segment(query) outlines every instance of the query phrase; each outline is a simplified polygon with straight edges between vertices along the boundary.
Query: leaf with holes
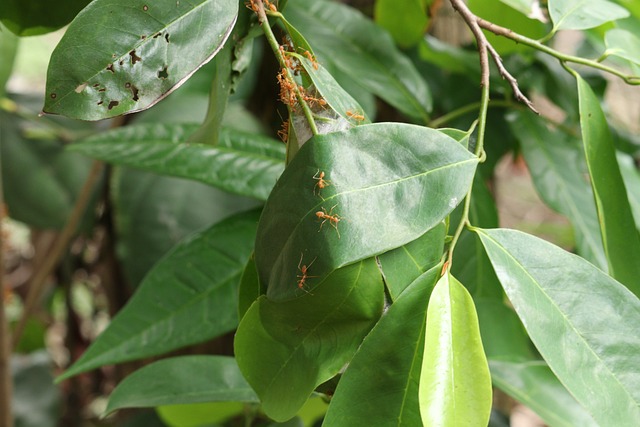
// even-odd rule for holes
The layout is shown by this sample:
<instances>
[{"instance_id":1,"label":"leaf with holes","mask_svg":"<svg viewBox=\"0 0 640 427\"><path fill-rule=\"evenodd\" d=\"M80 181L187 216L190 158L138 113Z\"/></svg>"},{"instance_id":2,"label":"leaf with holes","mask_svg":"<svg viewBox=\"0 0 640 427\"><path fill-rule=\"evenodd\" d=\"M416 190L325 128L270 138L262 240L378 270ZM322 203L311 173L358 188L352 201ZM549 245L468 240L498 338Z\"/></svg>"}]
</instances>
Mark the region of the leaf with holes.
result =
<instances>
[{"instance_id":1,"label":"leaf with holes","mask_svg":"<svg viewBox=\"0 0 640 427\"><path fill-rule=\"evenodd\" d=\"M507 295L536 347L549 366L571 394L587 409L596 422L608 426L625 426L640 425L640 379L637 374L637 367L640 363L640 339L636 328L640 321L640 300L621 284L583 259L538 238L518 231L502 229L474 229L479 235Z\"/></svg>"},{"instance_id":2,"label":"leaf with holes","mask_svg":"<svg viewBox=\"0 0 640 427\"><path fill-rule=\"evenodd\" d=\"M64 379L97 367L156 355L188 345L201 342L232 330L237 324L237 288L240 277L251 251L256 225L257 211L236 215L184 240L155 265L146 277L136 293L112 321L107 328L86 351L58 380Z\"/></svg>"},{"instance_id":3,"label":"leaf with holes","mask_svg":"<svg viewBox=\"0 0 640 427\"><path fill-rule=\"evenodd\" d=\"M47 76L47 85L44 112L58 114L85 120L96 120L147 109L179 86L220 50L230 33L237 18L238 0L198 0L177 2L173 0L146 1L142 0L94 0L73 21L52 55Z\"/></svg>"},{"instance_id":4,"label":"leaf with holes","mask_svg":"<svg viewBox=\"0 0 640 427\"><path fill-rule=\"evenodd\" d=\"M629 16L628 10L616 4L606 0L549 0L548 5L549 12L553 25L553 31L573 29L571 30L579 30L593 28L610 21L625 18Z\"/></svg>"},{"instance_id":5,"label":"leaf with holes","mask_svg":"<svg viewBox=\"0 0 640 427\"><path fill-rule=\"evenodd\" d=\"M268 285L267 297L274 300L283 300L296 297L295 285L301 253L305 260L316 258L314 274L323 276L338 268L394 249L418 238L443 220L460 202L469 189L478 161L476 157L451 138L434 129L399 123L380 123L358 126L346 131L317 136L305 143L282 175L268 199L261 218L256 243L256 263L261 282ZM321 171L329 185L324 188L318 186ZM383 205L398 207L393 209L382 209Z\"/></svg>"},{"instance_id":6,"label":"leaf with holes","mask_svg":"<svg viewBox=\"0 0 640 427\"><path fill-rule=\"evenodd\" d=\"M193 143L186 144L189 135L198 129L198 125L154 123L130 126L109 131L88 138L69 147L70 149L113 164L133 167L161 174L185 178L202 182L232 193L265 200L284 168L284 146L279 142L267 137L226 128L221 129L216 146Z\"/></svg>"}]
</instances>

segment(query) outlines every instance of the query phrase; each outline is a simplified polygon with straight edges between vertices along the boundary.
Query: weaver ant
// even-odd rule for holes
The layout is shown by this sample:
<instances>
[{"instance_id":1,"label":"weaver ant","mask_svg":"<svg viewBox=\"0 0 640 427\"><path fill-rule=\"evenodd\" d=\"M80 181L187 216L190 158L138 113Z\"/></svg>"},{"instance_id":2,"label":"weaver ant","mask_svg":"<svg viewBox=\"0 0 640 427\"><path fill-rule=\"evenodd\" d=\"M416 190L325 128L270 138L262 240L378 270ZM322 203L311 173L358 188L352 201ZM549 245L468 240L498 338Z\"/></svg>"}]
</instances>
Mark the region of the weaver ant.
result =
<instances>
[{"instance_id":1,"label":"weaver ant","mask_svg":"<svg viewBox=\"0 0 640 427\"><path fill-rule=\"evenodd\" d=\"M338 222L342 219L336 214L332 214L334 209L337 205L337 204L330 208L329 212L323 207L321 211L317 211L315 214L317 218L323 220L318 231L319 232L321 231L322 227L326 221L330 221L329 222L335 229L340 239L340 234L338 228Z\"/></svg>"},{"instance_id":2,"label":"weaver ant","mask_svg":"<svg viewBox=\"0 0 640 427\"><path fill-rule=\"evenodd\" d=\"M324 179L325 175L325 172L318 169L316 173L313 177L313 179L317 180L317 182L314 187L314 194L317 194L316 189L322 190L323 189L331 185L331 181L327 180Z\"/></svg>"},{"instance_id":3,"label":"weaver ant","mask_svg":"<svg viewBox=\"0 0 640 427\"><path fill-rule=\"evenodd\" d=\"M307 274L310 268L313 264L317 258L317 257L308 265L302 265L303 255L301 252L301 256L298 265L298 269L302 274L296 276L298 280L297 283L298 288L305 291L305 292L309 293L305 288L306 279L310 278L319 277L317 276L311 276Z\"/></svg>"},{"instance_id":4,"label":"weaver ant","mask_svg":"<svg viewBox=\"0 0 640 427\"><path fill-rule=\"evenodd\" d=\"M365 120L365 116L354 112L350 110L347 110L346 113L347 116L354 119L354 120L361 121Z\"/></svg>"}]
</instances>

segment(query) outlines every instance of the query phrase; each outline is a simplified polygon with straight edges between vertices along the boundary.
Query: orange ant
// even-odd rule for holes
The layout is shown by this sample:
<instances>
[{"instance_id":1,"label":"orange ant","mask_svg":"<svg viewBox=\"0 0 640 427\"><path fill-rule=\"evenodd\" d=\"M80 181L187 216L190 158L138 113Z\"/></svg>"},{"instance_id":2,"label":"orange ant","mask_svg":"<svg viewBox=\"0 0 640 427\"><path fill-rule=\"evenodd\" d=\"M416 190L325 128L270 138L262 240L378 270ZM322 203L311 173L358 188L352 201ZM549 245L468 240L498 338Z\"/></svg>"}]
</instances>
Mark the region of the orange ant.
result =
<instances>
[{"instance_id":1,"label":"orange ant","mask_svg":"<svg viewBox=\"0 0 640 427\"><path fill-rule=\"evenodd\" d=\"M289 124L289 120L286 120L282 122L281 129L277 131L277 134L284 143L287 143L288 141Z\"/></svg>"},{"instance_id":2,"label":"orange ant","mask_svg":"<svg viewBox=\"0 0 640 427\"><path fill-rule=\"evenodd\" d=\"M305 292L309 293L305 288L306 279L310 278L319 277L317 276L311 276L307 274L310 268L313 264L317 258L317 257L308 265L301 265L303 258L303 252L301 255L298 265L298 269L302 274L296 276L298 280L297 283L298 288L305 291Z\"/></svg>"},{"instance_id":3,"label":"orange ant","mask_svg":"<svg viewBox=\"0 0 640 427\"><path fill-rule=\"evenodd\" d=\"M313 177L313 179L317 180L317 182L314 187L314 194L316 194L316 189L322 190L323 189L331 185L331 181L327 180L324 179L325 175L325 172L318 169L316 173Z\"/></svg>"},{"instance_id":4,"label":"orange ant","mask_svg":"<svg viewBox=\"0 0 640 427\"><path fill-rule=\"evenodd\" d=\"M315 70L318 70L319 66L313 55L308 51L305 50L304 53L305 57L307 57L312 64Z\"/></svg>"},{"instance_id":5,"label":"orange ant","mask_svg":"<svg viewBox=\"0 0 640 427\"><path fill-rule=\"evenodd\" d=\"M280 98L282 102L292 107L296 105L296 100L295 87L288 77L286 69L282 69L277 75L277 79L280 86Z\"/></svg>"},{"instance_id":6,"label":"orange ant","mask_svg":"<svg viewBox=\"0 0 640 427\"><path fill-rule=\"evenodd\" d=\"M325 222L329 221L331 225L335 228L335 229L340 239L340 234L338 228L338 223L341 219L338 214L332 215L334 209L337 205L337 204L330 208L329 212L323 207L321 211L317 211L315 214L317 218L323 220L318 231L320 232Z\"/></svg>"},{"instance_id":7,"label":"orange ant","mask_svg":"<svg viewBox=\"0 0 640 427\"><path fill-rule=\"evenodd\" d=\"M360 121L366 120L365 119L364 115L359 114L350 110L347 110L346 113L347 116L355 120Z\"/></svg>"}]
</instances>

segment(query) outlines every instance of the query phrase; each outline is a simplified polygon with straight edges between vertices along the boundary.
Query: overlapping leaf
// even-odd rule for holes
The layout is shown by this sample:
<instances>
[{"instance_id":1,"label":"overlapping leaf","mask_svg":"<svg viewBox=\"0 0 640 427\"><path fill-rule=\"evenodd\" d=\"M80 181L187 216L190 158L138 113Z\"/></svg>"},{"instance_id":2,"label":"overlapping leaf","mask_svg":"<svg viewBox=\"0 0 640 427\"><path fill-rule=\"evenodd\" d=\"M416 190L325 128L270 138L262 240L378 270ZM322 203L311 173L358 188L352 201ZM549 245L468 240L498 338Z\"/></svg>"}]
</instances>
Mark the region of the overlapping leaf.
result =
<instances>
[{"instance_id":1,"label":"overlapping leaf","mask_svg":"<svg viewBox=\"0 0 640 427\"><path fill-rule=\"evenodd\" d=\"M97 367L163 353L177 348L209 339L233 329L237 324L237 288L240 277L251 251L256 225L257 211L232 217L188 238L176 247L151 270L136 293L105 330L81 357L60 379L66 378Z\"/></svg>"},{"instance_id":2,"label":"overlapping leaf","mask_svg":"<svg viewBox=\"0 0 640 427\"><path fill-rule=\"evenodd\" d=\"M237 17L238 0L202 0L186 1L162 0L150 2L123 0L94 0L73 21L52 55L48 72L44 111L86 120L98 120L148 108L179 86L201 66L212 58L223 45L229 35Z\"/></svg>"},{"instance_id":3,"label":"overlapping leaf","mask_svg":"<svg viewBox=\"0 0 640 427\"><path fill-rule=\"evenodd\" d=\"M400 53L387 33L356 10L340 4L324 0L299 0L287 6L287 16L292 24L300 29L313 47L321 62L332 62L334 66L342 72L351 76L361 85L409 116L426 120L432 104L431 94L428 87L409 59Z\"/></svg>"},{"instance_id":4,"label":"overlapping leaf","mask_svg":"<svg viewBox=\"0 0 640 427\"><path fill-rule=\"evenodd\" d=\"M258 398L242 376L234 358L223 356L211 356L198 355L194 356L183 356L162 360L146 366L138 370L124 379L111 394L105 413L108 414L121 408L150 407L192 403L224 401L245 402L257 402Z\"/></svg>"},{"instance_id":5,"label":"overlapping leaf","mask_svg":"<svg viewBox=\"0 0 640 427\"><path fill-rule=\"evenodd\" d=\"M577 76L581 130L584 148L599 219L601 233L610 273L613 277L625 285L640 297L640 236L635 232L635 223L630 207L625 187L616 158L612 136L598 98L585 80Z\"/></svg>"},{"instance_id":6,"label":"overlapping leaf","mask_svg":"<svg viewBox=\"0 0 640 427\"><path fill-rule=\"evenodd\" d=\"M265 200L279 176L284 168L284 146L273 139L250 133L224 128L220 132L218 145L214 146L194 143L185 144L190 134L199 127L192 124L171 124L153 123L126 127L99 134L71 146L70 149L115 164L134 167L158 173L200 181L232 193Z\"/></svg>"},{"instance_id":7,"label":"overlapping leaf","mask_svg":"<svg viewBox=\"0 0 640 427\"><path fill-rule=\"evenodd\" d=\"M277 421L284 421L293 417L306 401L316 386L335 376L351 358L366 335L381 315L384 302L384 292L380 275L373 258L336 270L324 279L309 277L307 282L316 281L320 285L312 291L297 288L295 280L289 284L298 294L298 298L282 302L273 302L262 296L251 306L241 321L236 334L234 349L239 366L244 376L259 396L266 414ZM310 266L309 276L313 276L313 270Z\"/></svg>"},{"instance_id":8,"label":"overlapping leaf","mask_svg":"<svg viewBox=\"0 0 640 427\"><path fill-rule=\"evenodd\" d=\"M256 262L260 280L268 285L267 295L270 299L281 300L295 297L295 287L300 263L307 264L314 260L313 274L323 276L340 267L396 248L416 239L444 219L462 199L469 188L478 159L449 137L432 129L397 123L361 125L348 131L317 136L304 145L282 175L268 200L261 218L256 245ZM324 179L331 182L325 189L318 189L316 178L319 171L325 172ZM322 223L322 215L332 216L332 220ZM388 209L382 206L396 206L402 208Z\"/></svg>"},{"instance_id":9,"label":"overlapping leaf","mask_svg":"<svg viewBox=\"0 0 640 427\"><path fill-rule=\"evenodd\" d=\"M558 378L572 395L589 411L594 420L602 425L635 425L640 423L640 382L636 368L640 362L640 340L637 333L637 326L640 322L640 300L619 283L583 259L542 240L517 231L503 229L487 230L476 229L484 245L507 295L535 345Z\"/></svg>"},{"instance_id":10,"label":"overlapping leaf","mask_svg":"<svg viewBox=\"0 0 640 427\"><path fill-rule=\"evenodd\" d=\"M553 23L553 31L570 29L577 30L593 28L610 21L627 17L629 13L625 8L606 0L549 0L548 6L550 17Z\"/></svg>"},{"instance_id":11,"label":"overlapping leaf","mask_svg":"<svg viewBox=\"0 0 640 427\"><path fill-rule=\"evenodd\" d=\"M491 381L487 361L482 344L477 316L472 298L463 285L459 282L447 271L440 279L432 292L427 311L425 342L419 389L420 412L424 426L457 426L482 427L488 424L492 401Z\"/></svg>"},{"instance_id":12,"label":"overlapping leaf","mask_svg":"<svg viewBox=\"0 0 640 427\"><path fill-rule=\"evenodd\" d=\"M325 427L350 425L351 426L376 424L373 420L385 421L385 425L413 427L421 423L418 399L418 389L424 345L424 337L427 301L440 272L442 264L439 264L420 276L403 291L363 342L346 371L341 378L323 423Z\"/></svg>"}]
</instances>

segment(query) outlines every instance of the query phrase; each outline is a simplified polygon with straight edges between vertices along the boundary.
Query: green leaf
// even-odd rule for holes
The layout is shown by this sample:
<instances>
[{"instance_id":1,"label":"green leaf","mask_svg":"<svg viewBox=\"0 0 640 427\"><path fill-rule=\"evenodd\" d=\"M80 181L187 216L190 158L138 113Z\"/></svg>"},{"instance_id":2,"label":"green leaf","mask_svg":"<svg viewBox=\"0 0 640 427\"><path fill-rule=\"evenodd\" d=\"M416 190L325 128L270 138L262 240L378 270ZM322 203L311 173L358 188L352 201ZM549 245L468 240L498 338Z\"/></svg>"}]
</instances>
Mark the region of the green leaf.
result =
<instances>
[{"instance_id":1,"label":"green leaf","mask_svg":"<svg viewBox=\"0 0 640 427\"><path fill-rule=\"evenodd\" d=\"M490 374L480 335L477 316L472 298L463 285L459 282L448 271L439 280L432 292L427 311L425 342L419 389L420 412L424 426L474 426L483 427L488 424L492 402L492 394Z\"/></svg>"},{"instance_id":2,"label":"green leaf","mask_svg":"<svg viewBox=\"0 0 640 427\"><path fill-rule=\"evenodd\" d=\"M605 54L613 55L625 59L634 63L640 65L640 37L633 33L625 30L616 28L608 31L605 35L605 44L607 49Z\"/></svg>"},{"instance_id":3,"label":"green leaf","mask_svg":"<svg viewBox=\"0 0 640 427\"><path fill-rule=\"evenodd\" d=\"M376 23L389 32L397 44L403 47L409 47L418 43L422 38L427 29L427 25L429 21L427 14L427 3L431 3L431 1L417 0L410 0L402 2L398 2L394 0L376 0L375 4L374 13Z\"/></svg>"},{"instance_id":4,"label":"green leaf","mask_svg":"<svg viewBox=\"0 0 640 427\"><path fill-rule=\"evenodd\" d=\"M375 420L380 424L412 427L421 424L418 400L418 388L424 343L425 322L427 301L441 270L442 264L440 263L416 279L396 300L365 339L340 380L323 423L325 427L369 425Z\"/></svg>"},{"instance_id":5,"label":"green leaf","mask_svg":"<svg viewBox=\"0 0 640 427\"><path fill-rule=\"evenodd\" d=\"M416 239L443 220L463 198L469 188L478 159L449 137L433 129L398 123L385 123L357 126L348 131L317 136L305 143L277 183L267 202L261 218L256 245L256 261L260 280L268 285L267 297L274 300L294 298L299 291L296 285L302 255L304 263L315 259L314 274L321 277L342 266L386 252ZM339 223L321 223L317 214L323 210L340 218ZM319 190L315 177L319 171L325 172L324 179L332 183L327 187ZM401 206L402 209L387 210L383 206Z\"/></svg>"},{"instance_id":6,"label":"green leaf","mask_svg":"<svg viewBox=\"0 0 640 427\"><path fill-rule=\"evenodd\" d=\"M15 58L16 56L18 45L18 38L4 29L0 24L0 97L4 96L5 92L5 86L11 75Z\"/></svg>"},{"instance_id":7,"label":"green leaf","mask_svg":"<svg viewBox=\"0 0 640 427\"><path fill-rule=\"evenodd\" d=\"M630 156L621 152L617 152L616 154L622 176L625 183L627 194L635 221L637 230L640 230L640 172L635 164L634 159Z\"/></svg>"},{"instance_id":8,"label":"green leaf","mask_svg":"<svg viewBox=\"0 0 640 427\"><path fill-rule=\"evenodd\" d=\"M586 167L583 155L578 146L566 142L559 132L551 132L543 121L532 115L513 112L510 116L510 126L519 139L522 151L537 191L548 206L567 217L572 224L576 240L577 253L605 271L607 267L607 260L605 255L591 185L583 178ZM498 226L497 225L481 226L489 228Z\"/></svg>"},{"instance_id":9,"label":"green leaf","mask_svg":"<svg viewBox=\"0 0 640 427\"><path fill-rule=\"evenodd\" d=\"M323 279L308 277L308 281L315 280L323 282L312 291L302 292L297 299L283 302L274 302L262 296L251 306L241 321L236 334L234 348L239 366L244 376L259 396L266 414L276 421L284 421L294 416L307 400L315 387L336 375L351 358L382 313L384 301L384 292L380 275L373 258L337 270ZM309 265L309 274L313 277L313 268ZM294 281L292 286L297 288Z\"/></svg>"},{"instance_id":10,"label":"green leaf","mask_svg":"<svg viewBox=\"0 0 640 427\"><path fill-rule=\"evenodd\" d=\"M390 297L394 301L400 296L411 283L438 263L442 257L444 249L444 244L447 228L443 222L441 222L417 239L400 247L387 252L378 257L379 264L381 268Z\"/></svg>"},{"instance_id":11,"label":"green leaf","mask_svg":"<svg viewBox=\"0 0 640 427\"><path fill-rule=\"evenodd\" d=\"M0 110L0 158L2 162L2 177L5 199L12 218L37 228L48 229L60 229L64 226L91 167L91 161L75 153L65 152L62 141L40 140L28 139L24 137L26 121Z\"/></svg>"},{"instance_id":12,"label":"green leaf","mask_svg":"<svg viewBox=\"0 0 640 427\"><path fill-rule=\"evenodd\" d=\"M488 360L494 385L536 412L548 425L556 427L572 427L576 426L593 427L599 426L588 413L563 386L544 361L535 360L520 362L515 362L496 360Z\"/></svg>"},{"instance_id":13,"label":"green leaf","mask_svg":"<svg viewBox=\"0 0 640 427\"><path fill-rule=\"evenodd\" d=\"M640 322L640 300L619 283L583 259L542 240L518 231L502 229L489 230L475 229L484 245L510 301L535 345L550 367L567 389L591 414L600 425L640 425L640 385L635 371L640 361L640 339L637 333L637 326Z\"/></svg>"},{"instance_id":14,"label":"green leaf","mask_svg":"<svg viewBox=\"0 0 640 427\"><path fill-rule=\"evenodd\" d=\"M170 252L149 272L138 290L105 330L73 365L57 380L62 380L97 367L164 353L171 350L210 339L234 329L237 324L237 287L246 262L251 252L258 213L254 211L230 218L184 240Z\"/></svg>"},{"instance_id":15,"label":"green leaf","mask_svg":"<svg viewBox=\"0 0 640 427\"><path fill-rule=\"evenodd\" d=\"M475 300L483 345L488 359L493 360L502 360L515 361L530 360L534 358L533 346L529 339L521 322L512 308L506 306L503 301L492 298L480 298Z\"/></svg>"},{"instance_id":16,"label":"green leaf","mask_svg":"<svg viewBox=\"0 0 640 427\"><path fill-rule=\"evenodd\" d=\"M611 276L624 284L637 295L640 295L640 236L635 231L635 223L628 201L625 187L616 158L612 137L598 99L589 86L581 77L577 76L581 130L586 158L597 208L603 242Z\"/></svg>"},{"instance_id":17,"label":"green leaf","mask_svg":"<svg viewBox=\"0 0 640 427\"><path fill-rule=\"evenodd\" d=\"M546 23L547 19L544 13L541 8L540 4L538 0L499 0L503 3L509 6L525 15L525 16L539 20L544 23Z\"/></svg>"},{"instance_id":18,"label":"green leaf","mask_svg":"<svg viewBox=\"0 0 640 427\"><path fill-rule=\"evenodd\" d=\"M261 284L259 281L256 268L254 255L253 253L245 267L241 277L239 288L238 318L242 319L246 313L246 312L257 298L266 293L266 285Z\"/></svg>"},{"instance_id":19,"label":"green leaf","mask_svg":"<svg viewBox=\"0 0 640 427\"><path fill-rule=\"evenodd\" d=\"M299 28L303 28L305 36L313 46L320 63L329 62L342 72L352 77L358 83L407 115L424 121L428 121L428 114L432 107L431 95L428 87L409 59L398 51L389 35L383 30L354 9L340 4L324 0L299 0L290 4L287 10L287 16L292 24Z\"/></svg>"},{"instance_id":20,"label":"green leaf","mask_svg":"<svg viewBox=\"0 0 640 427\"><path fill-rule=\"evenodd\" d=\"M130 0L94 0L73 21L52 55L47 75L46 97L44 111L85 120L96 120L142 110L150 107L182 84L201 66L212 58L221 48L229 35L237 17L238 0L199 0L177 2L173 0L161 0L146 4L139 0L132 4Z\"/></svg>"},{"instance_id":21,"label":"green leaf","mask_svg":"<svg viewBox=\"0 0 640 427\"><path fill-rule=\"evenodd\" d=\"M605 0L549 0L548 5L550 17L553 23L553 32L565 29L582 30L596 27L607 22L628 17L629 13L627 9L609 1Z\"/></svg>"},{"instance_id":22,"label":"green leaf","mask_svg":"<svg viewBox=\"0 0 640 427\"><path fill-rule=\"evenodd\" d=\"M157 413L163 422L163 426L174 427L221 427L221 423L231 418L242 416L246 405L241 402L211 402L209 403L203 403L176 405L161 406L157 408Z\"/></svg>"},{"instance_id":23,"label":"green leaf","mask_svg":"<svg viewBox=\"0 0 640 427\"><path fill-rule=\"evenodd\" d=\"M184 143L199 126L188 124L172 124L154 123L119 128L90 137L78 143L71 145L69 149L115 164L133 167L162 174L196 180L232 193L265 200L284 168L284 146L273 139L250 133L224 128L220 132L217 146L192 143Z\"/></svg>"},{"instance_id":24,"label":"green leaf","mask_svg":"<svg viewBox=\"0 0 640 427\"><path fill-rule=\"evenodd\" d=\"M63 0L58 3L56 7L51 7L51 2L44 0L3 0L0 4L0 21L11 31L20 36L30 36L42 34L54 31L68 24L91 0Z\"/></svg>"},{"instance_id":25,"label":"green leaf","mask_svg":"<svg viewBox=\"0 0 640 427\"><path fill-rule=\"evenodd\" d=\"M176 357L155 362L136 371L124 379L115 389L110 396L105 415L120 409L129 408L154 407L164 405L227 401L244 402L257 402L258 398L242 376L234 358L225 356L215 356L195 355Z\"/></svg>"}]
</instances>

